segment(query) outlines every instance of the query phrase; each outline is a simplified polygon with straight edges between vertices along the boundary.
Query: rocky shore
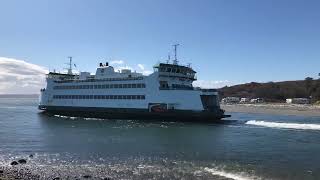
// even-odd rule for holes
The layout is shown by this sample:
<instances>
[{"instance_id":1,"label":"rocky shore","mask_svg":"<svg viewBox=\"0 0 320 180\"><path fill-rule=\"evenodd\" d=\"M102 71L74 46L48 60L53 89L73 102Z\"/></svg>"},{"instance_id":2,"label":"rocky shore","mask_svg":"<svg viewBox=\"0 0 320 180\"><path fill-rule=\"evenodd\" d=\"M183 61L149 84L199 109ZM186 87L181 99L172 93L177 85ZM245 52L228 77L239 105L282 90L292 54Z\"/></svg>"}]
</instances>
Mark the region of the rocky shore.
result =
<instances>
[{"instance_id":1,"label":"rocky shore","mask_svg":"<svg viewBox=\"0 0 320 180\"><path fill-rule=\"evenodd\" d=\"M234 112L255 113L274 114L285 115L295 115L300 116L298 115L305 116L320 116L320 106L312 105L296 105L292 104L276 103L265 103L261 104L223 104L221 105L222 109L226 110L226 112Z\"/></svg>"}]
</instances>

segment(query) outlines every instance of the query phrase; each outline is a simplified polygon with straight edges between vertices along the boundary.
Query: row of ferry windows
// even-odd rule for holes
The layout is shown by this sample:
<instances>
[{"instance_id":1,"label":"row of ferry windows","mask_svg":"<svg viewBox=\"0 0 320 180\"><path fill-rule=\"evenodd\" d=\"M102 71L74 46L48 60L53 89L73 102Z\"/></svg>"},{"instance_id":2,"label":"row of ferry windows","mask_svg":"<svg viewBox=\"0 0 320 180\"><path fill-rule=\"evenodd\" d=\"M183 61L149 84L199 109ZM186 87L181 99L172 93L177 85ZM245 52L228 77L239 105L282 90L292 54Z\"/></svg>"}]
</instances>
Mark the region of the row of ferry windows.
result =
<instances>
[{"instance_id":1,"label":"row of ferry windows","mask_svg":"<svg viewBox=\"0 0 320 180\"><path fill-rule=\"evenodd\" d=\"M111 84L95 85L82 85L66 86L54 86L54 89L101 89L118 88L145 88L146 86L145 84L141 83L137 84Z\"/></svg>"},{"instance_id":2,"label":"row of ferry windows","mask_svg":"<svg viewBox=\"0 0 320 180\"><path fill-rule=\"evenodd\" d=\"M53 98L56 99L134 99L143 100L145 99L145 95L54 95Z\"/></svg>"},{"instance_id":3,"label":"row of ferry windows","mask_svg":"<svg viewBox=\"0 0 320 180\"><path fill-rule=\"evenodd\" d=\"M194 73L189 70L181 69L177 68L173 68L167 67L168 68L162 67L160 68L160 72L164 72L175 73L180 73L186 75L193 75L196 73Z\"/></svg>"},{"instance_id":4,"label":"row of ferry windows","mask_svg":"<svg viewBox=\"0 0 320 180\"><path fill-rule=\"evenodd\" d=\"M77 82L75 83L80 82L97 82L112 81L121 81L136 80L141 80L144 78L142 77L130 77L126 78L110 78L98 79L94 79L78 80L71 79L67 80L63 80L55 81L53 82L60 83L68 83Z\"/></svg>"}]
</instances>

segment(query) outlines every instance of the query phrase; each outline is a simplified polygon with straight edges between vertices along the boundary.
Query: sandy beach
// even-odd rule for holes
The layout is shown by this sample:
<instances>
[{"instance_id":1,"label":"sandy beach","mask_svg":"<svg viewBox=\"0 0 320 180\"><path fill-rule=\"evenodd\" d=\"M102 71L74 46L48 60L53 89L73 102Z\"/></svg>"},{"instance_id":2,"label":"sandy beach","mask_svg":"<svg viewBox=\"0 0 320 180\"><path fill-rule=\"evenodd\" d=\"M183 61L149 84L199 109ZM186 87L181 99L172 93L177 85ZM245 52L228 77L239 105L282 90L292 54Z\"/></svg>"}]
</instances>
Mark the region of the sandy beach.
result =
<instances>
[{"instance_id":1,"label":"sandy beach","mask_svg":"<svg viewBox=\"0 0 320 180\"><path fill-rule=\"evenodd\" d=\"M303 105L285 104L281 103L275 104L268 103L265 103L261 104L222 104L221 107L227 112L234 112L255 113L273 114L286 115L293 115L312 116L320 116L320 106L310 105Z\"/></svg>"}]
</instances>

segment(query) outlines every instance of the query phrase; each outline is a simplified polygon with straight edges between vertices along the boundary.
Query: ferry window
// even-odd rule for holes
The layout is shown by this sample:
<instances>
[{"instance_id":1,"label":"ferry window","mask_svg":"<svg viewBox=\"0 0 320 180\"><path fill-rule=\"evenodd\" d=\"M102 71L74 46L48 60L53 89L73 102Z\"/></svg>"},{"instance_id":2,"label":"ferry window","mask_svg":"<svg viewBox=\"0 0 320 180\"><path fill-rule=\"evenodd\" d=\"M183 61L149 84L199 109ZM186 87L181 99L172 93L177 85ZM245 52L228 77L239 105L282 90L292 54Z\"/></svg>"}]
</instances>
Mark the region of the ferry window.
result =
<instances>
[{"instance_id":1,"label":"ferry window","mask_svg":"<svg viewBox=\"0 0 320 180\"><path fill-rule=\"evenodd\" d=\"M118 88L120 86L118 84L114 84L114 88Z\"/></svg>"},{"instance_id":2,"label":"ferry window","mask_svg":"<svg viewBox=\"0 0 320 180\"><path fill-rule=\"evenodd\" d=\"M105 83L104 86L103 84L101 88L103 89L107 88L106 87Z\"/></svg>"},{"instance_id":3,"label":"ferry window","mask_svg":"<svg viewBox=\"0 0 320 180\"><path fill-rule=\"evenodd\" d=\"M172 72L175 73L176 73L176 69L172 69Z\"/></svg>"},{"instance_id":4,"label":"ferry window","mask_svg":"<svg viewBox=\"0 0 320 180\"><path fill-rule=\"evenodd\" d=\"M123 88L123 85L121 84L119 84L119 88Z\"/></svg>"},{"instance_id":5,"label":"ferry window","mask_svg":"<svg viewBox=\"0 0 320 180\"><path fill-rule=\"evenodd\" d=\"M137 86L137 84L132 84L132 88L136 88Z\"/></svg>"},{"instance_id":6,"label":"ferry window","mask_svg":"<svg viewBox=\"0 0 320 180\"><path fill-rule=\"evenodd\" d=\"M98 99L98 96L96 95L94 95L94 99Z\"/></svg>"},{"instance_id":7,"label":"ferry window","mask_svg":"<svg viewBox=\"0 0 320 180\"><path fill-rule=\"evenodd\" d=\"M128 88L132 88L132 84L128 84Z\"/></svg>"},{"instance_id":8,"label":"ferry window","mask_svg":"<svg viewBox=\"0 0 320 180\"><path fill-rule=\"evenodd\" d=\"M113 99L118 99L118 97L119 96L115 95L114 94Z\"/></svg>"},{"instance_id":9,"label":"ferry window","mask_svg":"<svg viewBox=\"0 0 320 180\"><path fill-rule=\"evenodd\" d=\"M160 72L165 72L165 68L163 67L161 67L160 70Z\"/></svg>"},{"instance_id":10,"label":"ferry window","mask_svg":"<svg viewBox=\"0 0 320 180\"><path fill-rule=\"evenodd\" d=\"M112 88L115 86L112 84L111 83L109 87Z\"/></svg>"},{"instance_id":11,"label":"ferry window","mask_svg":"<svg viewBox=\"0 0 320 180\"><path fill-rule=\"evenodd\" d=\"M171 68L167 68L167 71L165 72L171 72Z\"/></svg>"},{"instance_id":12,"label":"ferry window","mask_svg":"<svg viewBox=\"0 0 320 180\"><path fill-rule=\"evenodd\" d=\"M110 94L109 99L114 99L114 97L115 96L111 95Z\"/></svg>"},{"instance_id":13,"label":"ferry window","mask_svg":"<svg viewBox=\"0 0 320 180\"><path fill-rule=\"evenodd\" d=\"M144 84L142 84L142 88L145 88L147 86Z\"/></svg>"},{"instance_id":14,"label":"ferry window","mask_svg":"<svg viewBox=\"0 0 320 180\"><path fill-rule=\"evenodd\" d=\"M180 73L180 69L177 69L176 73Z\"/></svg>"},{"instance_id":15,"label":"ferry window","mask_svg":"<svg viewBox=\"0 0 320 180\"><path fill-rule=\"evenodd\" d=\"M122 99L122 96L120 95L118 95L118 99Z\"/></svg>"},{"instance_id":16,"label":"ferry window","mask_svg":"<svg viewBox=\"0 0 320 180\"><path fill-rule=\"evenodd\" d=\"M123 88L127 88L129 86L127 84L123 84Z\"/></svg>"},{"instance_id":17,"label":"ferry window","mask_svg":"<svg viewBox=\"0 0 320 180\"><path fill-rule=\"evenodd\" d=\"M97 89L98 87L98 85L94 85L94 89Z\"/></svg>"},{"instance_id":18,"label":"ferry window","mask_svg":"<svg viewBox=\"0 0 320 180\"><path fill-rule=\"evenodd\" d=\"M90 89L93 89L93 85L90 85Z\"/></svg>"},{"instance_id":19,"label":"ferry window","mask_svg":"<svg viewBox=\"0 0 320 180\"><path fill-rule=\"evenodd\" d=\"M141 99L145 99L145 95L142 95Z\"/></svg>"},{"instance_id":20,"label":"ferry window","mask_svg":"<svg viewBox=\"0 0 320 180\"><path fill-rule=\"evenodd\" d=\"M98 85L98 89L101 89L103 87L100 85Z\"/></svg>"},{"instance_id":21,"label":"ferry window","mask_svg":"<svg viewBox=\"0 0 320 180\"><path fill-rule=\"evenodd\" d=\"M141 88L142 85L141 84L137 84L137 88Z\"/></svg>"}]
</instances>

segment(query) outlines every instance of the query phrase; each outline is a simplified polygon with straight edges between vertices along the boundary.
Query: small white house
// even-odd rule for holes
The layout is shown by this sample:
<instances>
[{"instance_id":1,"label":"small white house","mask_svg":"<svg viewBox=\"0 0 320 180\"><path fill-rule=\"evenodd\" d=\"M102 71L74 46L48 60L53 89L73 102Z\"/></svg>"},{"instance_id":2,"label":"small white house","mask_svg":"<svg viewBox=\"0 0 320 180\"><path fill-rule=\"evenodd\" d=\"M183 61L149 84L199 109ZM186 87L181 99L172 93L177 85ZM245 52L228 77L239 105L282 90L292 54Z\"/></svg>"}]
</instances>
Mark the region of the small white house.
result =
<instances>
[{"instance_id":1,"label":"small white house","mask_svg":"<svg viewBox=\"0 0 320 180\"><path fill-rule=\"evenodd\" d=\"M250 98L241 98L240 101L240 103L249 103L250 102Z\"/></svg>"},{"instance_id":2,"label":"small white house","mask_svg":"<svg viewBox=\"0 0 320 180\"><path fill-rule=\"evenodd\" d=\"M310 104L310 99L306 98L289 98L291 99L286 99L286 103L289 104Z\"/></svg>"},{"instance_id":3,"label":"small white house","mask_svg":"<svg viewBox=\"0 0 320 180\"><path fill-rule=\"evenodd\" d=\"M263 103L264 101L264 99L262 98L254 98L256 99L251 99L250 102L253 103Z\"/></svg>"},{"instance_id":4,"label":"small white house","mask_svg":"<svg viewBox=\"0 0 320 180\"><path fill-rule=\"evenodd\" d=\"M222 99L222 103L228 104L231 103L239 103L240 102L240 98L238 97L227 97Z\"/></svg>"}]
</instances>

